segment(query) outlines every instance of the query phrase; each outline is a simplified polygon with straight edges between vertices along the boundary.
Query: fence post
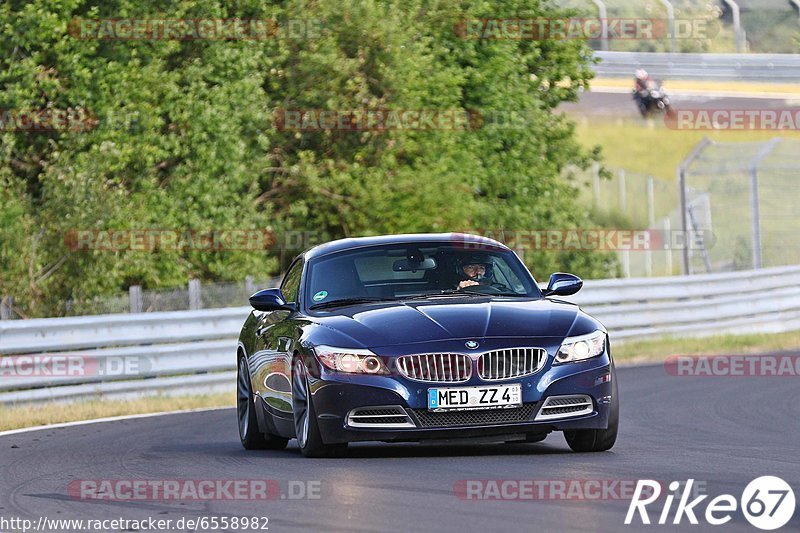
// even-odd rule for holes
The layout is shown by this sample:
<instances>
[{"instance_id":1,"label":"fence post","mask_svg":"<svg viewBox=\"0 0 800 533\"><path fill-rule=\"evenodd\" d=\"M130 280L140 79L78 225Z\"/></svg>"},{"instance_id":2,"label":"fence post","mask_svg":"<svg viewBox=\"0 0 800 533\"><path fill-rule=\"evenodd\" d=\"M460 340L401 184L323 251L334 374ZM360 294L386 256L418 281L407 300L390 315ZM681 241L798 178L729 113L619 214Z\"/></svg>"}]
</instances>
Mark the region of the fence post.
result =
<instances>
[{"instance_id":1,"label":"fence post","mask_svg":"<svg viewBox=\"0 0 800 533\"><path fill-rule=\"evenodd\" d=\"M763 159L768 155L781 140L781 138L777 137L767 142L759 151L750 163L749 168L751 181L750 186L752 250L752 257L753 269L758 269L762 268L762 253L760 219L759 191L758 172L758 166Z\"/></svg>"},{"instance_id":2,"label":"fence post","mask_svg":"<svg viewBox=\"0 0 800 533\"><path fill-rule=\"evenodd\" d=\"M607 9L604 3L600 0L592 0L598 9L601 26L601 48L604 52L609 50L608 37L608 26Z\"/></svg>"},{"instance_id":3,"label":"fence post","mask_svg":"<svg viewBox=\"0 0 800 533\"><path fill-rule=\"evenodd\" d=\"M687 189L686 182L686 177L687 169L708 145L714 142L705 136L692 151L678 166L676 171L679 190L680 220L682 235L685 239L688 234ZM691 275L691 265L689 259L689 246L684 246L682 252L682 257L683 275ZM670 254L670 263L672 258Z\"/></svg>"},{"instance_id":4,"label":"fence post","mask_svg":"<svg viewBox=\"0 0 800 533\"><path fill-rule=\"evenodd\" d=\"M798 15L800 15L800 0L790 0L798 10Z\"/></svg>"},{"instance_id":5,"label":"fence post","mask_svg":"<svg viewBox=\"0 0 800 533\"><path fill-rule=\"evenodd\" d=\"M652 230L655 228L654 187L654 180L653 176L649 175L647 177L647 200L648 222L648 228ZM648 248L645 252L645 272L647 277L653 276L653 258L651 246L648 246Z\"/></svg>"},{"instance_id":6,"label":"fence post","mask_svg":"<svg viewBox=\"0 0 800 533\"><path fill-rule=\"evenodd\" d=\"M741 26L740 11L738 4L733 0L722 0L731 8L735 35L736 53L742 53L743 43L744 40Z\"/></svg>"},{"instance_id":7,"label":"fence post","mask_svg":"<svg viewBox=\"0 0 800 533\"><path fill-rule=\"evenodd\" d=\"M672 247L671 243L675 241L671 237L671 222L668 216L664 218L664 232L669 243L665 251L666 253L666 257L667 275L672 275L673 268ZM688 264L688 256L686 256L686 260Z\"/></svg>"},{"instance_id":8,"label":"fence post","mask_svg":"<svg viewBox=\"0 0 800 533\"><path fill-rule=\"evenodd\" d=\"M200 281L196 279L190 279L188 285L189 306L190 310L197 310L202 308L201 301L201 292Z\"/></svg>"},{"instance_id":9,"label":"fence post","mask_svg":"<svg viewBox=\"0 0 800 533\"><path fill-rule=\"evenodd\" d=\"M626 178L624 169L619 169L619 183L620 205L620 209L624 214L627 208L626 195Z\"/></svg>"},{"instance_id":10,"label":"fence post","mask_svg":"<svg viewBox=\"0 0 800 533\"><path fill-rule=\"evenodd\" d=\"M249 294L247 295L251 295L256 292L257 289L256 289L253 276L246 276L245 281L245 291Z\"/></svg>"},{"instance_id":11,"label":"fence post","mask_svg":"<svg viewBox=\"0 0 800 533\"><path fill-rule=\"evenodd\" d=\"M631 278L630 261L630 250L626 249L621 251L623 271L624 278Z\"/></svg>"},{"instance_id":12,"label":"fence post","mask_svg":"<svg viewBox=\"0 0 800 533\"><path fill-rule=\"evenodd\" d=\"M129 289L130 313L141 313L143 309L142 289L140 285L131 285Z\"/></svg>"},{"instance_id":13,"label":"fence post","mask_svg":"<svg viewBox=\"0 0 800 533\"><path fill-rule=\"evenodd\" d=\"M676 53L676 32L674 10L673 6L669 0L661 0L661 2L665 7L667 11L667 16L669 21L670 45L670 49L671 53Z\"/></svg>"},{"instance_id":14,"label":"fence post","mask_svg":"<svg viewBox=\"0 0 800 533\"><path fill-rule=\"evenodd\" d=\"M9 320L13 319L13 297L8 295L0 298L0 320Z\"/></svg>"}]
</instances>

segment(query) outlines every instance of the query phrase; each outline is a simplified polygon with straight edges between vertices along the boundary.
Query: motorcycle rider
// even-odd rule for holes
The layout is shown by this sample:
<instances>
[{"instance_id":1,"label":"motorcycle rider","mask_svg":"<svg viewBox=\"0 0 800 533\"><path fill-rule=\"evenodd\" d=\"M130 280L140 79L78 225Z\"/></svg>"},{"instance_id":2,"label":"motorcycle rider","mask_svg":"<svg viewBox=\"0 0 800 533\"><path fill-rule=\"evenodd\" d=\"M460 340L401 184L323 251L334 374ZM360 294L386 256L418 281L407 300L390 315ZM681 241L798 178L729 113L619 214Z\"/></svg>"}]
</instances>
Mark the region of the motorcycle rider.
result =
<instances>
[{"instance_id":1,"label":"motorcycle rider","mask_svg":"<svg viewBox=\"0 0 800 533\"><path fill-rule=\"evenodd\" d=\"M644 90L648 89L648 82L653 81L649 74L645 69L640 67L635 72L635 88L637 93Z\"/></svg>"},{"instance_id":2,"label":"motorcycle rider","mask_svg":"<svg viewBox=\"0 0 800 533\"><path fill-rule=\"evenodd\" d=\"M640 67L635 72L635 87L633 97L641 114L644 116L647 114L648 106L648 101L650 98L649 90L654 83L654 81L646 70Z\"/></svg>"}]
</instances>

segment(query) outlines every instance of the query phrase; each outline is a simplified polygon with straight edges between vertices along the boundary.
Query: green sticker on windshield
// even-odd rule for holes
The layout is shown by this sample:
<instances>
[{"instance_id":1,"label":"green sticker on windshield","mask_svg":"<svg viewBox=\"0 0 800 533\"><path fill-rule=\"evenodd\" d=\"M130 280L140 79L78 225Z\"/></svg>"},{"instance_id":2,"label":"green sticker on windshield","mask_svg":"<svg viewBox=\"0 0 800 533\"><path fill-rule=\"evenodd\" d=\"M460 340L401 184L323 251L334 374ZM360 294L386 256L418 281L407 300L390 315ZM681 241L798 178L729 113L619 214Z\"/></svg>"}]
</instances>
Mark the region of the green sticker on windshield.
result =
<instances>
[{"instance_id":1,"label":"green sticker on windshield","mask_svg":"<svg viewBox=\"0 0 800 533\"><path fill-rule=\"evenodd\" d=\"M320 291L315 294L314 293L313 300L316 301L320 301L325 299L328 295L327 291L322 290L324 291Z\"/></svg>"}]
</instances>

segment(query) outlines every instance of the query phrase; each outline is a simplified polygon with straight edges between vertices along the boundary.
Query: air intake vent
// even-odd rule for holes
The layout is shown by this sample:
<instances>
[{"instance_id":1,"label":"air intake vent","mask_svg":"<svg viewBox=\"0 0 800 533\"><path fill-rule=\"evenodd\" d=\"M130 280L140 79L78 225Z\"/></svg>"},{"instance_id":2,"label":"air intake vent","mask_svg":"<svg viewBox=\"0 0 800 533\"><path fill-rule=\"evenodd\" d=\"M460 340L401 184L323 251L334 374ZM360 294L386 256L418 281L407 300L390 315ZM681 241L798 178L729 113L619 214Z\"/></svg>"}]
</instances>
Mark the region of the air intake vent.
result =
<instances>
[{"instance_id":1,"label":"air intake vent","mask_svg":"<svg viewBox=\"0 0 800 533\"><path fill-rule=\"evenodd\" d=\"M515 408L480 410L431 412L424 409L414 409L413 411L421 426L425 428L465 426L488 425L513 423L529 421L537 403L531 403Z\"/></svg>"},{"instance_id":2,"label":"air intake vent","mask_svg":"<svg viewBox=\"0 0 800 533\"><path fill-rule=\"evenodd\" d=\"M357 408L350 411L347 417L347 425L351 427L360 428L385 428L389 429L402 428L414 428L414 424L406 412L405 409L399 406L387 406L383 407L375 407Z\"/></svg>"},{"instance_id":3,"label":"air intake vent","mask_svg":"<svg viewBox=\"0 0 800 533\"><path fill-rule=\"evenodd\" d=\"M565 418L587 415L594 412L594 407L592 399L586 395L572 395L568 396L556 396L548 397L545 401L536 417L536 421Z\"/></svg>"}]
</instances>

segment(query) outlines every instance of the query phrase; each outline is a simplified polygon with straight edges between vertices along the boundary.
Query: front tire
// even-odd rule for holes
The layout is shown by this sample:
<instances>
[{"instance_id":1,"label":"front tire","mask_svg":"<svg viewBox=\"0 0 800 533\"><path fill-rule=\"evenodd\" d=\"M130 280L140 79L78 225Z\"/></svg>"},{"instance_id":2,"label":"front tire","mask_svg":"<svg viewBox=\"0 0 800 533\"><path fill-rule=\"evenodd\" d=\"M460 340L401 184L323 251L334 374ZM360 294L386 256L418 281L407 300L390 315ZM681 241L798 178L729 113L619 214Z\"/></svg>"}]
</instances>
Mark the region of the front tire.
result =
<instances>
[{"instance_id":1,"label":"front tire","mask_svg":"<svg viewBox=\"0 0 800 533\"><path fill-rule=\"evenodd\" d=\"M298 446L302 454L307 457L331 457L346 448L348 444L326 445L323 441L319 429L315 410L309 385L308 374L304 364L300 358L296 358L293 363L292 382L292 398L295 429Z\"/></svg>"},{"instance_id":2,"label":"front tire","mask_svg":"<svg viewBox=\"0 0 800 533\"><path fill-rule=\"evenodd\" d=\"M256 415L249 370L246 357L239 357L237 376L237 411L240 439L244 448L249 450L260 449L269 449L278 450L286 447L288 439L262 433L259 429Z\"/></svg>"},{"instance_id":3,"label":"front tire","mask_svg":"<svg viewBox=\"0 0 800 533\"><path fill-rule=\"evenodd\" d=\"M593 429L564 431L565 440L571 449L576 452L596 452L607 451L613 447L617 438L619 422L619 408L618 389L616 383L616 374L612 373L614 384L612 390L612 395L611 411L609 415L608 427L605 429Z\"/></svg>"}]
</instances>

